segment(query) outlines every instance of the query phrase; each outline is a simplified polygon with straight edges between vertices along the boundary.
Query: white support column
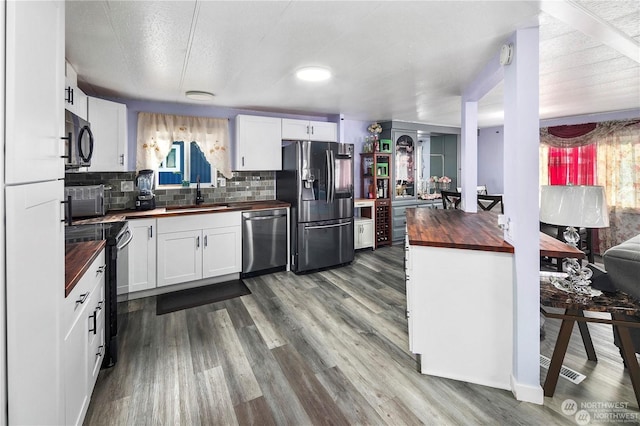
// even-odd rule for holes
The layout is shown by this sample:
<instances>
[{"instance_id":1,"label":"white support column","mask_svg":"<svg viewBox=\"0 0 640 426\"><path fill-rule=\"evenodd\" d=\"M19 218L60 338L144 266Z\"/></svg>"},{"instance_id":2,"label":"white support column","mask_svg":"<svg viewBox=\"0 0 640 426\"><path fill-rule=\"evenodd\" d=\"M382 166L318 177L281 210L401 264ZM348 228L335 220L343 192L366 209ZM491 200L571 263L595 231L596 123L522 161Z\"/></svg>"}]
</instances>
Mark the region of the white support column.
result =
<instances>
[{"instance_id":1,"label":"white support column","mask_svg":"<svg viewBox=\"0 0 640 426\"><path fill-rule=\"evenodd\" d=\"M478 135L477 131L478 127L478 105L477 101L468 101L463 98L462 105L462 132L461 154L462 160L461 175L462 173L461 186L463 188L462 199L462 207L465 212L477 213L477 194L476 190L477 184L477 151Z\"/></svg>"},{"instance_id":2,"label":"white support column","mask_svg":"<svg viewBox=\"0 0 640 426\"><path fill-rule=\"evenodd\" d=\"M510 221L509 229L505 231L505 239L515 247L514 260L515 264L514 289L513 360L512 391L518 400L542 404L543 398L539 372L539 291L539 201L538 160L539 136L539 28L517 29L513 39L514 51L512 64L504 66L504 186L505 214Z\"/></svg>"}]
</instances>

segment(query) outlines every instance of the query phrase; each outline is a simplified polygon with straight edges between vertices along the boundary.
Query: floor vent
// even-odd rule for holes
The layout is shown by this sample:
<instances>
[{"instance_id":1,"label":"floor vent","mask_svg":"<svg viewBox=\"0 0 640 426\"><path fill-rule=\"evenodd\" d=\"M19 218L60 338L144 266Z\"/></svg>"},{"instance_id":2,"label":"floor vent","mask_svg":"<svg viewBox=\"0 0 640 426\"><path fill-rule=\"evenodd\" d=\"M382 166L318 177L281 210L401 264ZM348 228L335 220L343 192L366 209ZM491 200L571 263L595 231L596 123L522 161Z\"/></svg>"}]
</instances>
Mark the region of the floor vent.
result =
<instances>
[{"instance_id":1,"label":"floor vent","mask_svg":"<svg viewBox=\"0 0 640 426\"><path fill-rule=\"evenodd\" d=\"M586 377L586 376L571 369L563 365L561 366L560 372L560 376L566 379L575 384L581 383ZM540 364L543 368L548 369L550 365L550 358L546 357L547 356L540 355Z\"/></svg>"}]
</instances>

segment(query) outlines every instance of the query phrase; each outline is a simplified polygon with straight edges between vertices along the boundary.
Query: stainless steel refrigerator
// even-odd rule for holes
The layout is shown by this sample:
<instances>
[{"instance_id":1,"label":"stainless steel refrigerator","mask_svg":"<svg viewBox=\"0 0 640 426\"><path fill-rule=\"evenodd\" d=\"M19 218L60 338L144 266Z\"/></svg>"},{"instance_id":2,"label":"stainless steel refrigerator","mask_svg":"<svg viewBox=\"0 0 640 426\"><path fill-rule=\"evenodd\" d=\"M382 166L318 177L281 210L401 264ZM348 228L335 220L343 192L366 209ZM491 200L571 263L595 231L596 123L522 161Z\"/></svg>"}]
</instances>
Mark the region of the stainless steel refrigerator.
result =
<instances>
[{"instance_id":1,"label":"stainless steel refrigerator","mask_svg":"<svg viewBox=\"0 0 640 426\"><path fill-rule=\"evenodd\" d=\"M276 173L276 198L291 203L291 269L295 272L302 272L349 263L354 259L353 186L353 144L341 144L332 142L296 141L282 147L283 163L283 170Z\"/></svg>"}]
</instances>

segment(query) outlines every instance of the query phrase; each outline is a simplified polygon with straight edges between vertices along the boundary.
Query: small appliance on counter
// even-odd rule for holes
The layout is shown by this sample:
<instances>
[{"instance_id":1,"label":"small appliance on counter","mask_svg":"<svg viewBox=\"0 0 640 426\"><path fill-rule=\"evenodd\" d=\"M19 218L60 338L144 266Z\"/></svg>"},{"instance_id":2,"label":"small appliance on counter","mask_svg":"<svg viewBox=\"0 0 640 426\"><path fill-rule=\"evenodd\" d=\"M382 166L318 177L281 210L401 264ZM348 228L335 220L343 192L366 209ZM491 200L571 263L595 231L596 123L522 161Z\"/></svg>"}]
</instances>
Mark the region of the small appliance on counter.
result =
<instances>
[{"instance_id":1,"label":"small appliance on counter","mask_svg":"<svg viewBox=\"0 0 640 426\"><path fill-rule=\"evenodd\" d=\"M137 196L135 205L137 210L151 210L156 208L155 201L155 197L153 193L153 189L155 185L154 174L153 170L149 169L139 170L136 180L136 185L139 190L139 195Z\"/></svg>"},{"instance_id":2,"label":"small appliance on counter","mask_svg":"<svg viewBox=\"0 0 640 426\"><path fill-rule=\"evenodd\" d=\"M106 212L104 200L104 185L99 185L69 186L65 187L65 196L70 202L68 209L67 215L73 217L89 217L104 216Z\"/></svg>"}]
</instances>

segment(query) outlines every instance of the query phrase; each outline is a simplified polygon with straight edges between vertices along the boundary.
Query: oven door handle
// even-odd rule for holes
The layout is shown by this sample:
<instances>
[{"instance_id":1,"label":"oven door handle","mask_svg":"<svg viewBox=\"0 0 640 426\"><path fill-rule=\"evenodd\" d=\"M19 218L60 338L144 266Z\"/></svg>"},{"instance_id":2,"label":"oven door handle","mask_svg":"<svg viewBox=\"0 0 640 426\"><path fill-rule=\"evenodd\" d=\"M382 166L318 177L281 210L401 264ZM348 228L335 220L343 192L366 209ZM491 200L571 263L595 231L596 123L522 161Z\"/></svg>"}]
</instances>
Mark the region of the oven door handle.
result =
<instances>
[{"instance_id":1,"label":"oven door handle","mask_svg":"<svg viewBox=\"0 0 640 426\"><path fill-rule=\"evenodd\" d=\"M128 229L125 233L126 234L128 234L128 236L126 240L124 242L117 245L117 250L119 251L123 249L132 241L133 237L133 233Z\"/></svg>"}]
</instances>

